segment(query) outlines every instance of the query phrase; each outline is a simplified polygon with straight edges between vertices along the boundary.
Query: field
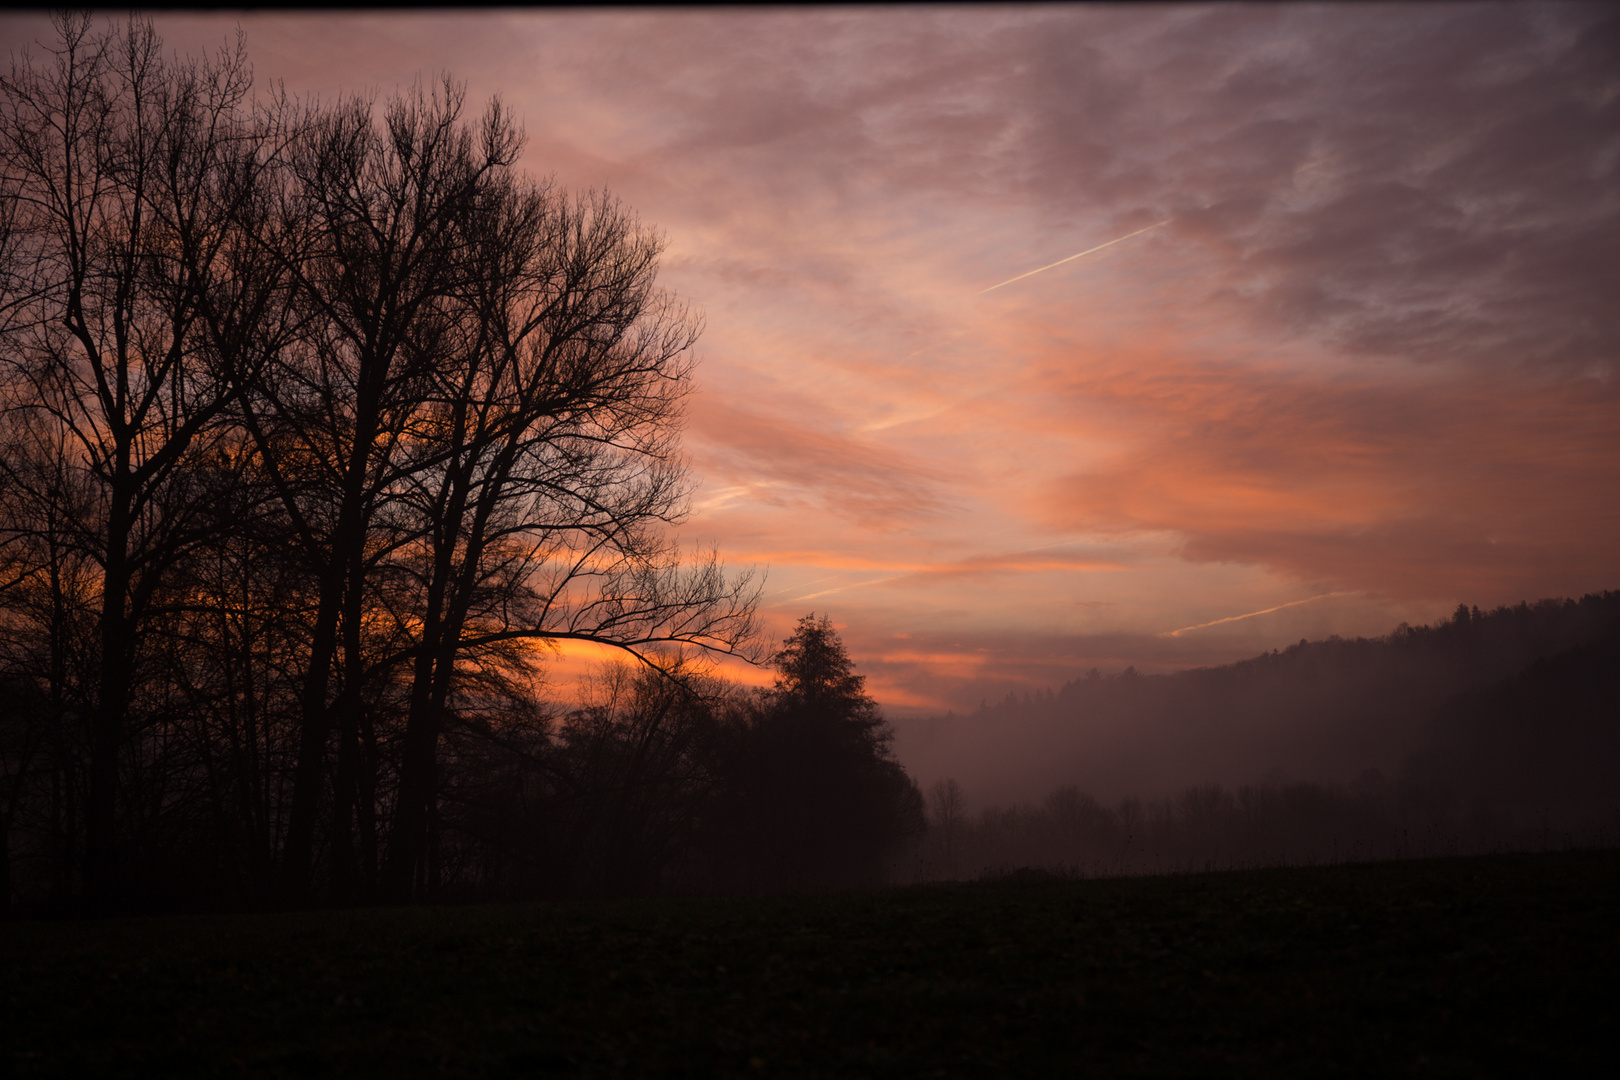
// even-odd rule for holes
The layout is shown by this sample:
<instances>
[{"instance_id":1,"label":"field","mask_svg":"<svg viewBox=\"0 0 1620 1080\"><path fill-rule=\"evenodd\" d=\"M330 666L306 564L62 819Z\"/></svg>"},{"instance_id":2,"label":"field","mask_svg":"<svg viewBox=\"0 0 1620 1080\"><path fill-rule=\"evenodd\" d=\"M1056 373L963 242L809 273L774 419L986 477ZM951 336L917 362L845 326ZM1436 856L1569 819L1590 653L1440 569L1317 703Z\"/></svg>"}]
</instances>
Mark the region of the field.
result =
<instances>
[{"instance_id":1,"label":"field","mask_svg":"<svg viewBox=\"0 0 1620 1080\"><path fill-rule=\"evenodd\" d=\"M1011 880L817 896L456 907L0 923L0 1075L353 1076L740 1076L1613 1075L1620 1062L1620 851L1518 855L1106 880Z\"/></svg>"}]
</instances>

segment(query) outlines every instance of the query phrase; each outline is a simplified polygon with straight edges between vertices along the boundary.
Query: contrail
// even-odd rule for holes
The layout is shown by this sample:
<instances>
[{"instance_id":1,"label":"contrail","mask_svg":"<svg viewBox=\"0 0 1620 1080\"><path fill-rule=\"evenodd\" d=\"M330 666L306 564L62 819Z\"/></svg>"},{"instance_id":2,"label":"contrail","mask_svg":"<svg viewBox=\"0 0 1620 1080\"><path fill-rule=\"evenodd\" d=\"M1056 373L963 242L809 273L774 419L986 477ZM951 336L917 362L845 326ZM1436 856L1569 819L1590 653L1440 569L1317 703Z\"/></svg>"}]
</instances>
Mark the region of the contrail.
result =
<instances>
[{"instance_id":1,"label":"contrail","mask_svg":"<svg viewBox=\"0 0 1620 1080\"><path fill-rule=\"evenodd\" d=\"M1352 595L1354 591L1337 591L1283 604L1258 611L1220 619L1163 633L1158 636L1178 637L1188 632L1242 620L1309 603L1322 599L1348 595Z\"/></svg>"},{"instance_id":2,"label":"contrail","mask_svg":"<svg viewBox=\"0 0 1620 1080\"><path fill-rule=\"evenodd\" d=\"M908 575L898 574L867 581L840 586L794 598L785 602L794 603L844 591L848 589L870 586L895 580Z\"/></svg>"},{"instance_id":3,"label":"contrail","mask_svg":"<svg viewBox=\"0 0 1620 1080\"><path fill-rule=\"evenodd\" d=\"M977 296L999 288L1106 248L1170 223L1174 219L1167 219L1113 240L1104 243L1048 265L1019 275L983 290Z\"/></svg>"},{"instance_id":4,"label":"contrail","mask_svg":"<svg viewBox=\"0 0 1620 1080\"><path fill-rule=\"evenodd\" d=\"M817 584L843 575L840 573L836 573L804 583L775 591L762 597L762 599L768 599L802 587Z\"/></svg>"}]
</instances>

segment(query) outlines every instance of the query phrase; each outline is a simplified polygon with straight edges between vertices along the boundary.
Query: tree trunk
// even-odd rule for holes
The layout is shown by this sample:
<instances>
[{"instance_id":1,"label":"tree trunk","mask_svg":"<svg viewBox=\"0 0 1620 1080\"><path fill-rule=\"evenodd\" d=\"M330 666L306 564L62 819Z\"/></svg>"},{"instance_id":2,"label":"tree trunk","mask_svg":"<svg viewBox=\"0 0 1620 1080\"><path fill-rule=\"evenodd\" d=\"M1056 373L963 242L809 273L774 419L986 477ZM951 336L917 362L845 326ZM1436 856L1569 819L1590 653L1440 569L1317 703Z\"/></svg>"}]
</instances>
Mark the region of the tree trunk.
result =
<instances>
[{"instance_id":1,"label":"tree trunk","mask_svg":"<svg viewBox=\"0 0 1620 1080\"><path fill-rule=\"evenodd\" d=\"M125 731L131 683L129 625L124 608L130 579L127 555L129 524L129 497L125 491L115 489L107 526L102 605L99 623L101 653L97 700L91 718L90 770L87 796L84 880L85 897L93 908L104 909L112 905L119 889L116 831L119 750Z\"/></svg>"},{"instance_id":2,"label":"tree trunk","mask_svg":"<svg viewBox=\"0 0 1620 1080\"><path fill-rule=\"evenodd\" d=\"M322 582L302 694L299 743L283 858L283 899L296 904L306 902L309 897L316 825L326 762L326 748L332 719L327 700L337 643L337 627L342 578L334 568L329 568Z\"/></svg>"}]
</instances>

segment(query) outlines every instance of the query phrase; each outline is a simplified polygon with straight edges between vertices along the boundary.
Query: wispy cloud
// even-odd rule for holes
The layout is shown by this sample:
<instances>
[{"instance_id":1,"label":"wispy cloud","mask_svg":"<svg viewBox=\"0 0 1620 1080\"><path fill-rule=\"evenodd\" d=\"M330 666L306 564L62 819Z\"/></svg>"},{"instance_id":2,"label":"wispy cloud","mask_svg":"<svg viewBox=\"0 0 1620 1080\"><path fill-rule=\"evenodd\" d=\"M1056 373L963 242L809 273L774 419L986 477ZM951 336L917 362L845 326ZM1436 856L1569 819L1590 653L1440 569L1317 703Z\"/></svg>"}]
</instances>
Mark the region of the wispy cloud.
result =
<instances>
[{"instance_id":1,"label":"wispy cloud","mask_svg":"<svg viewBox=\"0 0 1620 1080\"><path fill-rule=\"evenodd\" d=\"M814 599L843 592L848 590L865 588L899 579L905 575L897 574L839 586L811 593L794 598L791 602L795 602Z\"/></svg>"}]
</instances>

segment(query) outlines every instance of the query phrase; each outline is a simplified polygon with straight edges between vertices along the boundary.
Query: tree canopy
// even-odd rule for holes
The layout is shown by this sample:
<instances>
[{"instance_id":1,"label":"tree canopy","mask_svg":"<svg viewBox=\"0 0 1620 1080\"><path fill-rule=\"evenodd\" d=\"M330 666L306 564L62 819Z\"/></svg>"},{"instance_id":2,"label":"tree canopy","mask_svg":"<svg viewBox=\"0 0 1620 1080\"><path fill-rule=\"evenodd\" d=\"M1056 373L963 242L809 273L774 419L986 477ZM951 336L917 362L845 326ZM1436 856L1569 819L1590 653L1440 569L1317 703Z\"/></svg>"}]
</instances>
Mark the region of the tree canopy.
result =
<instances>
[{"instance_id":1,"label":"tree canopy","mask_svg":"<svg viewBox=\"0 0 1620 1080\"><path fill-rule=\"evenodd\" d=\"M691 485L678 446L700 320L655 283L664 241L607 193L568 194L518 171L522 132L497 100L473 118L454 79L413 86L386 98L299 103L280 93L255 97L244 48L195 61L169 57L151 24L138 18L99 32L90 14L59 15L55 44L17 59L0 86L0 678L32 683L49 707L8 714L4 744L32 748L6 764L6 828L46 871L53 893L106 904L196 878L225 893L294 901L418 896L442 875L439 812L450 735L528 714L549 644L586 640L659 664L667 649L750 653L756 590L747 576L680 552L665 528L683 518Z\"/></svg>"}]
</instances>

